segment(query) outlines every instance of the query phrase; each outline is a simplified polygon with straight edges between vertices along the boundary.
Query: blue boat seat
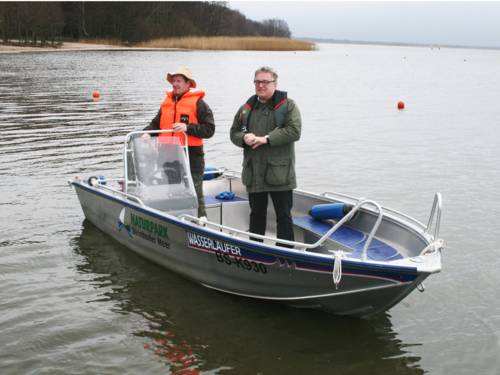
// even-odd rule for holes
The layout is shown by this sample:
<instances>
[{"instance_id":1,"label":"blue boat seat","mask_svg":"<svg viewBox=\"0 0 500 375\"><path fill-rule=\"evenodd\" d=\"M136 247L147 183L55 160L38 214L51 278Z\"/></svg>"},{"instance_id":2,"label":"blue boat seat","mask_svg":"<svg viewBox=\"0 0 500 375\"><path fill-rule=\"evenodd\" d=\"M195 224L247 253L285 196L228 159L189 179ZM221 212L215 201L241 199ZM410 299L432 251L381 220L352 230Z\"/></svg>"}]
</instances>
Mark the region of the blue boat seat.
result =
<instances>
[{"instance_id":1,"label":"blue boat seat","mask_svg":"<svg viewBox=\"0 0 500 375\"><path fill-rule=\"evenodd\" d=\"M368 236L362 232L345 226L340 226L329 238L352 250L347 256L353 258L361 258L363 249ZM394 248L388 244L377 239L374 237L367 251L367 258L371 260L382 261L394 260L402 258L401 254ZM313 233L321 237L332 228L331 224L327 222L317 220L309 216L293 217L294 225L305 230Z\"/></svg>"}]
</instances>

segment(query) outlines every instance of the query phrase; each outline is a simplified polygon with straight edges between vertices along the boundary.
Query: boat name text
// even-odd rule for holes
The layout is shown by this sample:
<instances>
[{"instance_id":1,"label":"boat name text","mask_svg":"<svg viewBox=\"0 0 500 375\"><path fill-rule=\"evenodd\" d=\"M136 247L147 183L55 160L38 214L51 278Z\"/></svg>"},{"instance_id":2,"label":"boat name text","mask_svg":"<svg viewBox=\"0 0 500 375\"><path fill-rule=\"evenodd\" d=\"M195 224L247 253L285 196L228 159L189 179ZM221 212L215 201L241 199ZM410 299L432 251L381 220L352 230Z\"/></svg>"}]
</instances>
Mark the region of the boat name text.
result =
<instances>
[{"instance_id":1,"label":"boat name text","mask_svg":"<svg viewBox=\"0 0 500 375\"><path fill-rule=\"evenodd\" d=\"M165 226L154 222L140 216L134 215L136 214L131 213L131 223L134 229L141 229L147 232L152 235L163 238L168 240L168 228Z\"/></svg>"},{"instance_id":2,"label":"boat name text","mask_svg":"<svg viewBox=\"0 0 500 375\"><path fill-rule=\"evenodd\" d=\"M170 244L168 234L168 229L165 225L158 224L140 216L131 213L131 225L133 229L133 234L141 238L154 244L156 244L165 248L170 248Z\"/></svg>"},{"instance_id":3,"label":"boat name text","mask_svg":"<svg viewBox=\"0 0 500 375\"><path fill-rule=\"evenodd\" d=\"M224 253L226 254L237 255L241 256L241 251L239 247L222 241L217 240L198 234L187 232L188 240L188 246L193 248L210 250Z\"/></svg>"}]
</instances>

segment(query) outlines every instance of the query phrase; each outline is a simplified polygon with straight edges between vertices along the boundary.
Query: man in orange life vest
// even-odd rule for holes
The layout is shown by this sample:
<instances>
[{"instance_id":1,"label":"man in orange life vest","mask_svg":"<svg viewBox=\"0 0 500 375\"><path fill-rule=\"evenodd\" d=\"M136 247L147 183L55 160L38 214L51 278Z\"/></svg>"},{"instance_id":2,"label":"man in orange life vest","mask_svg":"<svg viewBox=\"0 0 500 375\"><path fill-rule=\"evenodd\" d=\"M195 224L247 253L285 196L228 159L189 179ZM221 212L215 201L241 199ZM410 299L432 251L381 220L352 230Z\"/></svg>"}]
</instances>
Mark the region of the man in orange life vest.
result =
<instances>
[{"instance_id":1,"label":"man in orange life vest","mask_svg":"<svg viewBox=\"0 0 500 375\"><path fill-rule=\"evenodd\" d=\"M215 131L215 126L213 114L210 108L203 99L205 92L196 88L197 84L192 75L191 71L186 67L181 67L175 72L167 74L167 81L172 85L172 89L168 91L166 96L156 116L144 130L164 130L173 129L176 133L172 133L172 137L176 137L175 141L184 144L185 140L184 135L180 132L185 132L188 136L188 144L190 167L193 180L198 200L198 217L206 217L205 207L203 193L203 175L205 166L203 144L203 139L212 137Z\"/></svg>"}]
</instances>

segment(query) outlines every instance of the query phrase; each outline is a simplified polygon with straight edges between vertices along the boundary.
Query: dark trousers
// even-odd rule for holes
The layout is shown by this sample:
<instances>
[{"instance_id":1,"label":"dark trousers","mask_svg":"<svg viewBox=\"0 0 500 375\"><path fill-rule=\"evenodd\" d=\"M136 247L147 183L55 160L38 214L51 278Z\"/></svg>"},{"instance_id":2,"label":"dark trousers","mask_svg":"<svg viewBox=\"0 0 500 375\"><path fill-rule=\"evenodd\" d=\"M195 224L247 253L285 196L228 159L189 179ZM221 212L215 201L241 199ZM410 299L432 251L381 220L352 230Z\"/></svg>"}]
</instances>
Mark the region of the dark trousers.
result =
<instances>
[{"instance_id":1,"label":"dark trousers","mask_svg":"<svg viewBox=\"0 0 500 375\"><path fill-rule=\"evenodd\" d=\"M276 214L277 226L277 238L294 241L293 223L291 214L291 210L293 205L293 193L291 189L287 191L264 192L254 193L249 193L249 202L251 211L250 216L250 227L249 232L264 235L266 230L267 216L268 197L270 194Z\"/></svg>"},{"instance_id":2,"label":"dark trousers","mask_svg":"<svg viewBox=\"0 0 500 375\"><path fill-rule=\"evenodd\" d=\"M198 201L198 217L200 217L207 216L205 208L205 204L203 192L203 172L198 172L192 171L191 173Z\"/></svg>"}]
</instances>

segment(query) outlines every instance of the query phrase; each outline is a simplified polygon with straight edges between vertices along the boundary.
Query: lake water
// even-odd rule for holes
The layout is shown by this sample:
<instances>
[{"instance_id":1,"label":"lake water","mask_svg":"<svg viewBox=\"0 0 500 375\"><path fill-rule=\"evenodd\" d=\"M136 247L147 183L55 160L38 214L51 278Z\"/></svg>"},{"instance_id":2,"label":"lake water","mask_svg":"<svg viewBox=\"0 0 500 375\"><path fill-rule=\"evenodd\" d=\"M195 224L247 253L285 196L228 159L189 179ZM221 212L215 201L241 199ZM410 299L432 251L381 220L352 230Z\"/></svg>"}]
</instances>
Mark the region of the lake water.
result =
<instances>
[{"instance_id":1,"label":"lake water","mask_svg":"<svg viewBox=\"0 0 500 375\"><path fill-rule=\"evenodd\" d=\"M0 374L287 374L500 374L499 246L500 162L500 51L486 50L321 44L318 52L209 52L119 51L0 54ZM446 241L442 272L427 279L425 293L414 292L388 312L368 320L344 318L233 297L202 288L136 256L85 221L74 191L66 183L75 176L101 175L120 177L122 140L127 132L142 128L155 116L167 87L165 74L183 64L191 67L216 117L216 135L206 143L207 164L241 170L241 151L229 143L228 134L235 111L252 93L253 70L262 65L274 66L280 74L279 86L297 101L303 117L303 135L296 148L299 186L312 191L336 191L369 198L427 222L435 191L442 192L444 205L440 236ZM90 95L97 88L102 99L94 103ZM404 100L407 109L398 112L396 102Z\"/></svg>"}]
</instances>

